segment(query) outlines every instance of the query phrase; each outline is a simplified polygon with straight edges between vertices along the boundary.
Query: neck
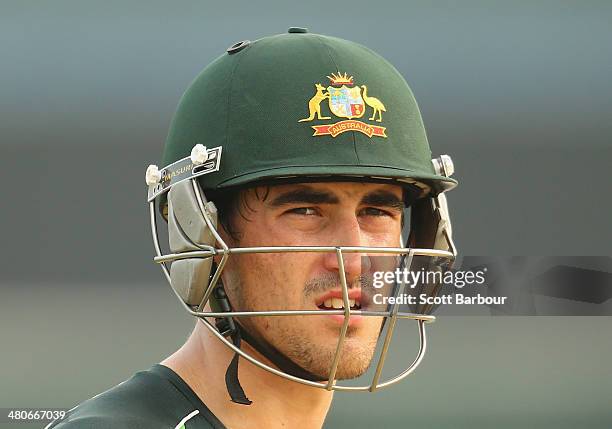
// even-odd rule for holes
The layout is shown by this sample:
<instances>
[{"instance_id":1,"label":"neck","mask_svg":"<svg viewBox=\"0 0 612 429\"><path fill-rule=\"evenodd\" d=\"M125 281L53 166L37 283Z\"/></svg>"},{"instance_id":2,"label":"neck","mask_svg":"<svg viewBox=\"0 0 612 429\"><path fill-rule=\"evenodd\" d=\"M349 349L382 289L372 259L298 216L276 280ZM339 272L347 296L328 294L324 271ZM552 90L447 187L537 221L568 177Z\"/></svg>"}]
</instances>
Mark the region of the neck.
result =
<instances>
[{"instance_id":1,"label":"neck","mask_svg":"<svg viewBox=\"0 0 612 429\"><path fill-rule=\"evenodd\" d=\"M175 371L192 389L211 411L229 428L254 427L288 427L321 428L332 401L333 393L320 388L312 387L288 380L264 370L241 358L239 364L239 376L240 382L247 396L253 403L248 406L232 403L225 385L225 373L234 353L205 327L202 322L198 321L190 337L180 349L161 363ZM274 366L243 341L241 349L266 364Z\"/></svg>"}]
</instances>

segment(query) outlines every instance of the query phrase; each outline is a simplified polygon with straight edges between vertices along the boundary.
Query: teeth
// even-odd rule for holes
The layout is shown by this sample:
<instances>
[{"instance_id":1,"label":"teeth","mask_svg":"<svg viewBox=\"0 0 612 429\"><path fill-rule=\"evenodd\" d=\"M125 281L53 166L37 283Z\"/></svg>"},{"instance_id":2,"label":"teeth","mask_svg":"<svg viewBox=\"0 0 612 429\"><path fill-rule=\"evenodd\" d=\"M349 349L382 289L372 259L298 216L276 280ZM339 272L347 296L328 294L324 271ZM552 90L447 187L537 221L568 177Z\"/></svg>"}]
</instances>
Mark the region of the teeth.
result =
<instances>
[{"instance_id":1,"label":"teeth","mask_svg":"<svg viewBox=\"0 0 612 429\"><path fill-rule=\"evenodd\" d=\"M325 300L324 299L323 306L327 308L342 309L344 308L344 303L342 299L341 298L337 298L333 297L335 298L329 298ZM359 300L351 299L349 299L349 307L353 308L356 307L360 308L361 304Z\"/></svg>"}]
</instances>

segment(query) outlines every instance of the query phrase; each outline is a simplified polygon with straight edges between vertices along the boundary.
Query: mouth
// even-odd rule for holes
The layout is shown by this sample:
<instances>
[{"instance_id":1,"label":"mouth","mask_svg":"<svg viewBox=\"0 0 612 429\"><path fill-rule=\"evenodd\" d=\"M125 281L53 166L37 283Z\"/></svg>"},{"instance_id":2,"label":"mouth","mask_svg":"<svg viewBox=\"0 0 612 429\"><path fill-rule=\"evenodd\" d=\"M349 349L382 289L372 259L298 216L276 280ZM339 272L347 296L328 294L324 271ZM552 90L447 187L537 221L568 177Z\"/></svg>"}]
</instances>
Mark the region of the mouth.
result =
<instances>
[{"instance_id":1,"label":"mouth","mask_svg":"<svg viewBox=\"0 0 612 429\"><path fill-rule=\"evenodd\" d=\"M331 290L316 299L315 304L320 310L344 310L345 307L342 295L342 290ZM361 310L362 294L360 289L348 290L348 303L351 310Z\"/></svg>"}]
</instances>

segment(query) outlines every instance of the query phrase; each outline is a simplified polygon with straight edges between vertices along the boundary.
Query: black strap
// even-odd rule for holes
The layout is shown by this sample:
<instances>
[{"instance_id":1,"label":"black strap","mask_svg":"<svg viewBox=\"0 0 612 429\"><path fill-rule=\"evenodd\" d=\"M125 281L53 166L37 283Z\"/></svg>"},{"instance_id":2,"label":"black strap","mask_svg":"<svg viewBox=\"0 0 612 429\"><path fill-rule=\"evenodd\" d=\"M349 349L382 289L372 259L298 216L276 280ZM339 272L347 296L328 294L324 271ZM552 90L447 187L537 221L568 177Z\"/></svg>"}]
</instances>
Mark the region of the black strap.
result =
<instances>
[{"instance_id":1,"label":"black strap","mask_svg":"<svg viewBox=\"0 0 612 429\"><path fill-rule=\"evenodd\" d=\"M225 376L226 387L231 398L232 402L243 405L250 405L253 403L247 397L240 383L238 376L238 372L239 354L236 352L227 368ZM240 329L236 329L231 336L233 344L238 348L240 348L241 340Z\"/></svg>"}]
</instances>

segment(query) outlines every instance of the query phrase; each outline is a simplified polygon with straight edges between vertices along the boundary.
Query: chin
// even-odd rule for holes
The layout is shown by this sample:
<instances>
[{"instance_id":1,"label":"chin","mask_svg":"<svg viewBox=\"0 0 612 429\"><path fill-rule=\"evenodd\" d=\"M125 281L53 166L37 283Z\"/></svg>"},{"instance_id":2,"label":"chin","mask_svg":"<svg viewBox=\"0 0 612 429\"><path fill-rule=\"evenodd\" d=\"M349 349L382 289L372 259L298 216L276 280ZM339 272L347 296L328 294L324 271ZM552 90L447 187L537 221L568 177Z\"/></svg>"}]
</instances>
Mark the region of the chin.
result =
<instances>
[{"instance_id":1,"label":"chin","mask_svg":"<svg viewBox=\"0 0 612 429\"><path fill-rule=\"evenodd\" d=\"M356 378L364 374L368 369L372 361L375 349L376 341L369 343L362 340L352 339L347 337L344 343L335 378L338 380L343 380ZM299 358L295 356L295 362L310 372L325 380L329 379L329 371L333 361L336 351L335 343L332 348L328 346L319 348L318 352L312 354L312 350L316 350L316 346L313 346L310 353L302 354Z\"/></svg>"},{"instance_id":2,"label":"chin","mask_svg":"<svg viewBox=\"0 0 612 429\"><path fill-rule=\"evenodd\" d=\"M357 378L365 373L369 367L371 360L366 363L368 364L358 363L351 363L345 367L340 365L337 371L336 376L336 380L347 380Z\"/></svg>"},{"instance_id":3,"label":"chin","mask_svg":"<svg viewBox=\"0 0 612 429\"><path fill-rule=\"evenodd\" d=\"M356 378L364 374L371 365L376 343L368 344L367 345L362 343L356 346L353 342L347 339L344 345L342 354L336 375L336 379L343 380Z\"/></svg>"}]
</instances>

